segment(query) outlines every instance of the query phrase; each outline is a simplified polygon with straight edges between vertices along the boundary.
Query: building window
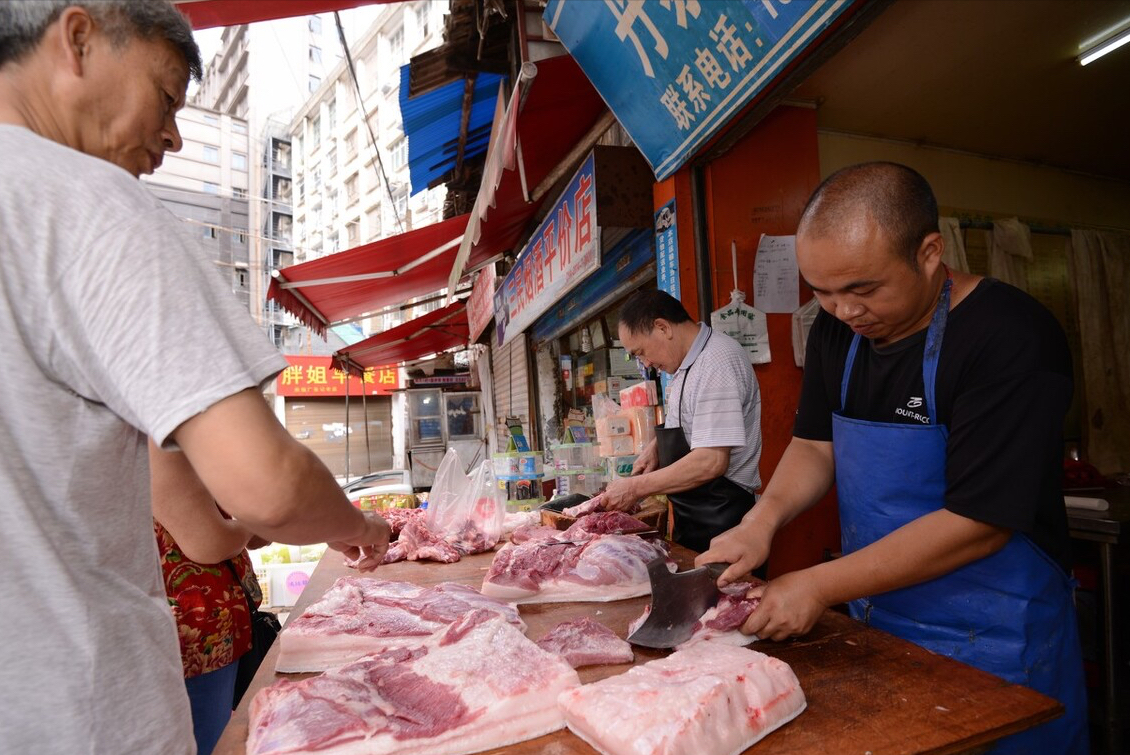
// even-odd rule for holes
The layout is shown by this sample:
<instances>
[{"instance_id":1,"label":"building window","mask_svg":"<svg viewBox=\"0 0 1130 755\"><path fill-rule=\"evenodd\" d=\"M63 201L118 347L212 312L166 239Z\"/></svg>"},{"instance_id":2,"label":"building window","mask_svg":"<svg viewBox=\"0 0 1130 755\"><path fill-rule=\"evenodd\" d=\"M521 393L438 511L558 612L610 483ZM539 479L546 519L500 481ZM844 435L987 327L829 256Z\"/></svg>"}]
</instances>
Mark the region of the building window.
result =
<instances>
[{"instance_id":1,"label":"building window","mask_svg":"<svg viewBox=\"0 0 1130 755\"><path fill-rule=\"evenodd\" d=\"M231 126L233 133L244 135L248 134L248 128L246 123L242 121L236 120L232 120Z\"/></svg>"},{"instance_id":2,"label":"building window","mask_svg":"<svg viewBox=\"0 0 1130 755\"><path fill-rule=\"evenodd\" d=\"M309 30L315 34L321 34L322 30L322 21L320 17L321 16L313 15L309 17Z\"/></svg>"},{"instance_id":3,"label":"building window","mask_svg":"<svg viewBox=\"0 0 1130 755\"><path fill-rule=\"evenodd\" d=\"M315 92L319 88L321 81L320 77L312 74L309 77L308 88L311 93Z\"/></svg>"},{"instance_id":4,"label":"building window","mask_svg":"<svg viewBox=\"0 0 1130 755\"><path fill-rule=\"evenodd\" d=\"M213 226L207 225L203 227L203 238L208 239L219 239L219 232L217 228Z\"/></svg>"},{"instance_id":5,"label":"building window","mask_svg":"<svg viewBox=\"0 0 1130 755\"><path fill-rule=\"evenodd\" d=\"M417 24L420 34L421 39L426 39L429 34L430 2L425 1L421 6L416 9Z\"/></svg>"},{"instance_id":6,"label":"building window","mask_svg":"<svg viewBox=\"0 0 1130 755\"><path fill-rule=\"evenodd\" d=\"M357 129L353 129L344 137L345 152L347 159L353 159L357 154Z\"/></svg>"},{"instance_id":7,"label":"building window","mask_svg":"<svg viewBox=\"0 0 1130 755\"><path fill-rule=\"evenodd\" d=\"M206 123L213 124L217 124L221 121L217 115L210 113L203 113L203 119Z\"/></svg>"},{"instance_id":8,"label":"building window","mask_svg":"<svg viewBox=\"0 0 1130 755\"><path fill-rule=\"evenodd\" d=\"M246 171L248 167L246 154L237 152L232 152L232 170Z\"/></svg>"},{"instance_id":9,"label":"building window","mask_svg":"<svg viewBox=\"0 0 1130 755\"><path fill-rule=\"evenodd\" d=\"M310 149L314 151L320 143L321 133L321 125L320 116L315 116L310 122Z\"/></svg>"},{"instance_id":10,"label":"building window","mask_svg":"<svg viewBox=\"0 0 1130 755\"><path fill-rule=\"evenodd\" d=\"M397 217L403 219L405 216L407 208L407 192L402 192L394 196L394 208Z\"/></svg>"},{"instance_id":11,"label":"building window","mask_svg":"<svg viewBox=\"0 0 1130 755\"><path fill-rule=\"evenodd\" d=\"M217 164L220 162L220 155L219 150L217 147L205 145L203 148L203 159L207 162Z\"/></svg>"},{"instance_id":12,"label":"building window","mask_svg":"<svg viewBox=\"0 0 1130 755\"><path fill-rule=\"evenodd\" d=\"M314 46L310 46L309 51L309 58L310 62L316 65L321 65L322 61L322 57L321 48Z\"/></svg>"},{"instance_id":13,"label":"building window","mask_svg":"<svg viewBox=\"0 0 1130 755\"><path fill-rule=\"evenodd\" d=\"M381 223L380 206L371 208L367 211L366 216L367 233L366 238L370 240L379 238L381 234Z\"/></svg>"},{"instance_id":14,"label":"building window","mask_svg":"<svg viewBox=\"0 0 1130 755\"><path fill-rule=\"evenodd\" d=\"M220 191L220 188L218 184L211 182L203 182L203 191L209 194L218 195Z\"/></svg>"},{"instance_id":15,"label":"building window","mask_svg":"<svg viewBox=\"0 0 1130 755\"><path fill-rule=\"evenodd\" d=\"M346 225L347 235L347 242L352 247L358 245L359 239L360 225L358 221L352 221Z\"/></svg>"},{"instance_id":16,"label":"building window","mask_svg":"<svg viewBox=\"0 0 1130 755\"><path fill-rule=\"evenodd\" d=\"M337 166L337 153L336 148L331 148L327 154L328 175L332 175L336 174Z\"/></svg>"},{"instance_id":17,"label":"building window","mask_svg":"<svg viewBox=\"0 0 1130 755\"><path fill-rule=\"evenodd\" d=\"M404 167L408 159L408 145L406 137L400 137L394 141L390 147L391 165L393 170L399 170Z\"/></svg>"},{"instance_id":18,"label":"building window","mask_svg":"<svg viewBox=\"0 0 1130 755\"><path fill-rule=\"evenodd\" d=\"M246 188L237 187L233 187L232 191L232 195L234 198L245 199L248 197L248 192Z\"/></svg>"},{"instance_id":19,"label":"building window","mask_svg":"<svg viewBox=\"0 0 1130 755\"><path fill-rule=\"evenodd\" d=\"M248 274L246 270L238 269L234 271L234 280L237 290L243 291L248 288Z\"/></svg>"},{"instance_id":20,"label":"building window","mask_svg":"<svg viewBox=\"0 0 1130 755\"><path fill-rule=\"evenodd\" d=\"M401 26L389 36L388 40L390 53L390 60L395 64L399 65L402 61L404 49L404 28Z\"/></svg>"},{"instance_id":21,"label":"building window","mask_svg":"<svg viewBox=\"0 0 1130 755\"><path fill-rule=\"evenodd\" d=\"M358 199L358 174L354 174L345 180L344 184L345 188L347 205L355 203Z\"/></svg>"},{"instance_id":22,"label":"building window","mask_svg":"<svg viewBox=\"0 0 1130 755\"><path fill-rule=\"evenodd\" d=\"M246 245L247 241L247 236L246 232L242 231L238 231L233 233L233 237L237 244L242 245Z\"/></svg>"},{"instance_id":23,"label":"building window","mask_svg":"<svg viewBox=\"0 0 1130 755\"><path fill-rule=\"evenodd\" d=\"M332 96L327 103L327 125L328 131L331 135L336 126L336 101Z\"/></svg>"}]
</instances>

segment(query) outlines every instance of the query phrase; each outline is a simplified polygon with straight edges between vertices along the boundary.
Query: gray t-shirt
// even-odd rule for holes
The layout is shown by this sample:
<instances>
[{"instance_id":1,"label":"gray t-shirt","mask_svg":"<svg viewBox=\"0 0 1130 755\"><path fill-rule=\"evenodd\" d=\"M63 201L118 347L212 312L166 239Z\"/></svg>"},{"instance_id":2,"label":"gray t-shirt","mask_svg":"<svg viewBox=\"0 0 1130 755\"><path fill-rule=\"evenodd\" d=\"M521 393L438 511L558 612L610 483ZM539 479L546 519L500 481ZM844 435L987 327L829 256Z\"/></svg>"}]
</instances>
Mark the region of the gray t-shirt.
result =
<instances>
[{"instance_id":1,"label":"gray t-shirt","mask_svg":"<svg viewBox=\"0 0 1130 755\"><path fill-rule=\"evenodd\" d=\"M139 181L115 166L44 139L21 127L0 125L0 357L5 365L0 383L0 606L0 664L10 689L0 710L0 751L16 753L190 753L195 751L176 633L163 588L151 520L146 435L164 444L175 427L227 396L264 383L287 365L228 289L203 248Z\"/></svg>"},{"instance_id":2,"label":"gray t-shirt","mask_svg":"<svg viewBox=\"0 0 1130 755\"><path fill-rule=\"evenodd\" d=\"M700 323L700 331L679 368L670 379L665 404L667 420L665 426L682 428L691 449L703 447L730 447L730 462L724 476L749 491L760 489L759 462L762 440L760 425L761 412L759 386L745 350L737 341L723 333ZM682 414L679 413L681 394Z\"/></svg>"}]
</instances>

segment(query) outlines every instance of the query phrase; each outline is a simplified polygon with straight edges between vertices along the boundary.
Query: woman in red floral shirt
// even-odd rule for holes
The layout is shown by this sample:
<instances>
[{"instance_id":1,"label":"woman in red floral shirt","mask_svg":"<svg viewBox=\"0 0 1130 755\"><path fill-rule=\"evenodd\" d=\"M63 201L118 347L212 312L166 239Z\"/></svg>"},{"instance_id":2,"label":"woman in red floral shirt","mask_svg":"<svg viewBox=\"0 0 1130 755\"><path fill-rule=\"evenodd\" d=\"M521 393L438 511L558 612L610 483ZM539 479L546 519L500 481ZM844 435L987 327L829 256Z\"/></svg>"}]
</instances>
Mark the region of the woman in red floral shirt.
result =
<instances>
[{"instance_id":1,"label":"woman in red floral shirt","mask_svg":"<svg viewBox=\"0 0 1130 755\"><path fill-rule=\"evenodd\" d=\"M261 602L261 595L246 548L267 544L244 527L223 514L180 452L163 452L150 443L151 479L155 531L166 592L176 621L198 755L210 755L231 715L239 658L251 648L251 625L247 595L255 606Z\"/></svg>"}]
</instances>

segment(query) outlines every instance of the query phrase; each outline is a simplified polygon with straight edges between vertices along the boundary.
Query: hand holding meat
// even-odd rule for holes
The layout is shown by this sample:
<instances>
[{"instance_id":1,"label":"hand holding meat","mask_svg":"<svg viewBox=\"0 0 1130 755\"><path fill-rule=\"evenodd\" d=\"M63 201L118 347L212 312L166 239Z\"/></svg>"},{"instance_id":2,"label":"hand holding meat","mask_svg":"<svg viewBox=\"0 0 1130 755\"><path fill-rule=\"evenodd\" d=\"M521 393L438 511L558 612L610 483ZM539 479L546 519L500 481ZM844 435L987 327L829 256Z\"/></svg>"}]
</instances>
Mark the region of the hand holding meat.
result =
<instances>
[{"instance_id":1,"label":"hand holding meat","mask_svg":"<svg viewBox=\"0 0 1130 755\"><path fill-rule=\"evenodd\" d=\"M638 504L641 497L636 488L636 481L632 478L625 478L611 482L601 495L603 502L601 508L606 511L622 511L629 512L633 510L638 510Z\"/></svg>"},{"instance_id":2,"label":"hand holding meat","mask_svg":"<svg viewBox=\"0 0 1130 755\"><path fill-rule=\"evenodd\" d=\"M345 564L362 572L373 571L380 565L389 546L390 532L389 524L380 516L372 512L362 512L366 526L360 535L347 541L332 542L328 544L330 548L341 552L345 557Z\"/></svg>"},{"instance_id":3,"label":"hand holding meat","mask_svg":"<svg viewBox=\"0 0 1130 755\"><path fill-rule=\"evenodd\" d=\"M807 571L786 574L764 585L756 586L747 593L747 599L761 599L741 628L742 633L755 635L763 639L778 641L808 633L828 606L820 597L816 582Z\"/></svg>"},{"instance_id":4,"label":"hand holding meat","mask_svg":"<svg viewBox=\"0 0 1130 755\"><path fill-rule=\"evenodd\" d=\"M695 558L695 565L700 566L711 563L728 563L732 565L720 575L718 582L719 587L723 587L744 577L767 560L773 534L750 522L743 521L734 527L711 540L709 548Z\"/></svg>"}]
</instances>

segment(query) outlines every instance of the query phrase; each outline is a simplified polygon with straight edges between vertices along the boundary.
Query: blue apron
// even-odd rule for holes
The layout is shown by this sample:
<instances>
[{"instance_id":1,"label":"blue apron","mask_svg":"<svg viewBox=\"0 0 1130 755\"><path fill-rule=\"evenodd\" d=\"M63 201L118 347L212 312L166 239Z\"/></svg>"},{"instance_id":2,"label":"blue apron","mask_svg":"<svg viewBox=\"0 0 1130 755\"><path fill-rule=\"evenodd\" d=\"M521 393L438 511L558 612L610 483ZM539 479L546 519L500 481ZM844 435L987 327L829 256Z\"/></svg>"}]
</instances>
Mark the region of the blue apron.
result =
<instances>
[{"instance_id":1,"label":"blue apron","mask_svg":"<svg viewBox=\"0 0 1130 755\"><path fill-rule=\"evenodd\" d=\"M850 602L850 611L857 620L1059 700L1067 710L1064 717L999 741L993 753L1088 753L1087 712L1081 655L1070 579L1059 565L1023 535L1015 532L1002 550L927 582ZM947 279L927 332L923 363L927 425L869 422L843 416L850 376L861 338L854 335L842 374L840 410L833 415L833 443L844 555L865 547L907 523L944 507L948 428L936 423L935 378L949 307L952 280Z\"/></svg>"}]
</instances>

